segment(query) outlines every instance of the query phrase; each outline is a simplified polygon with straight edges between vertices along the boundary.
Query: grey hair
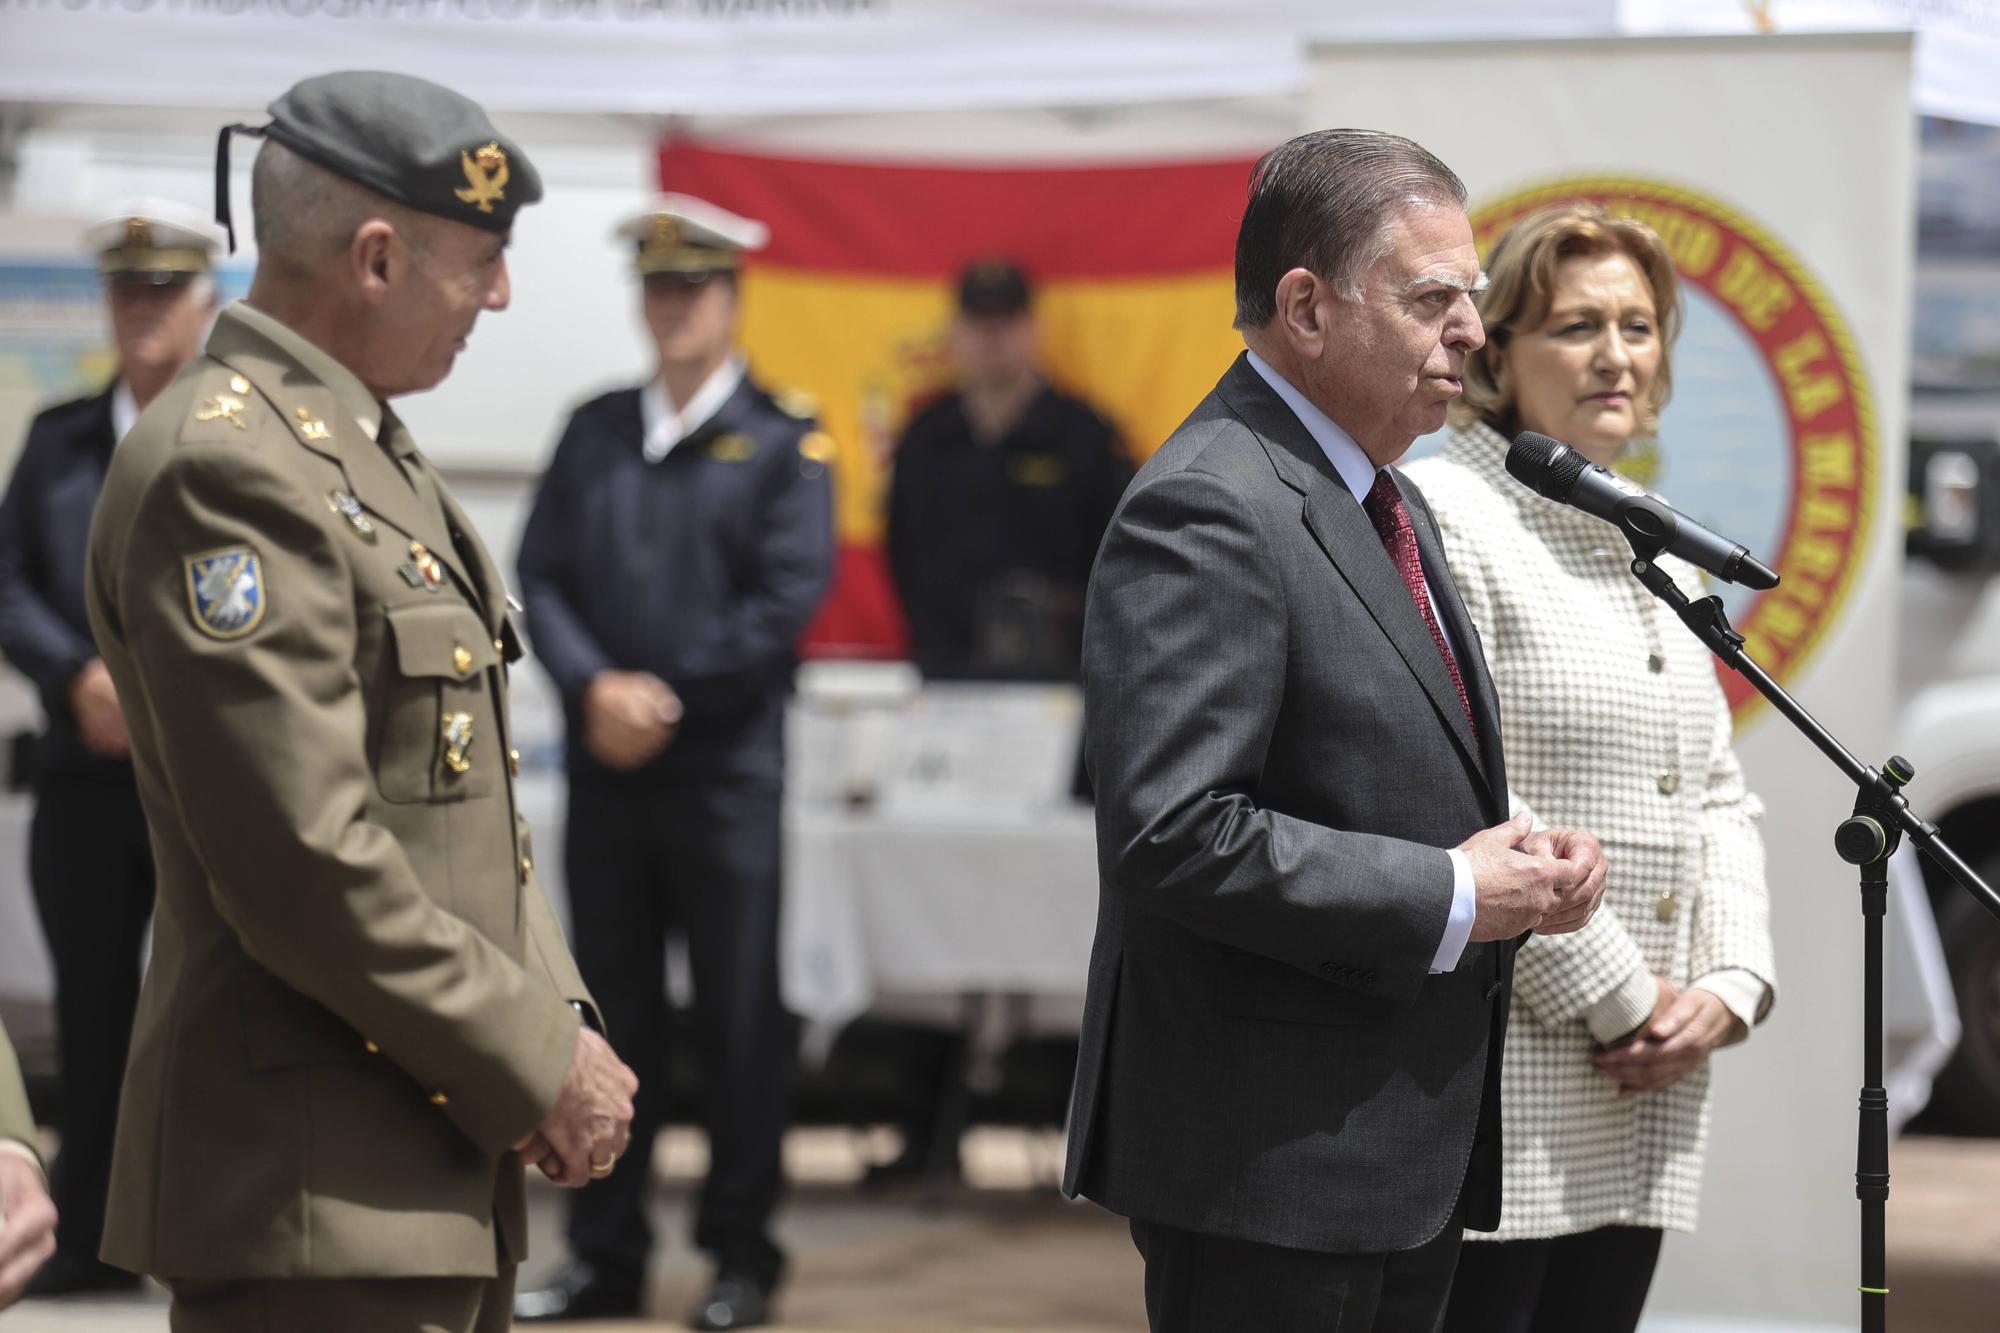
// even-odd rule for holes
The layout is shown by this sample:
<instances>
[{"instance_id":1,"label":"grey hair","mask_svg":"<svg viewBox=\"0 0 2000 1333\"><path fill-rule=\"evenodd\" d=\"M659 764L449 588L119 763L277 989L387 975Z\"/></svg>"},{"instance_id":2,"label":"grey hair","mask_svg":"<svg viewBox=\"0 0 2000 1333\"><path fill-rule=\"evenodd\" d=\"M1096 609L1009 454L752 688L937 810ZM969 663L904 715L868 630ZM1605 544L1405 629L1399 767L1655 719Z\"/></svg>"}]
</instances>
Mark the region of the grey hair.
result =
<instances>
[{"instance_id":1,"label":"grey hair","mask_svg":"<svg viewBox=\"0 0 2000 1333\"><path fill-rule=\"evenodd\" d=\"M1463 183L1444 163L1412 140L1380 131L1331 128L1298 136L1265 155L1253 170L1235 254L1236 328L1260 327L1276 316L1276 285L1286 272L1302 267L1332 284L1341 297L1358 298L1366 272L1393 248L1390 225L1400 209L1418 203L1463 208L1468 194Z\"/></svg>"},{"instance_id":2,"label":"grey hair","mask_svg":"<svg viewBox=\"0 0 2000 1333\"><path fill-rule=\"evenodd\" d=\"M385 219L413 248L424 249L430 233L421 214L315 164L276 141L267 139L259 149L252 171L252 208L260 269L271 268L296 279L310 277L347 248L359 228L372 219Z\"/></svg>"}]
</instances>

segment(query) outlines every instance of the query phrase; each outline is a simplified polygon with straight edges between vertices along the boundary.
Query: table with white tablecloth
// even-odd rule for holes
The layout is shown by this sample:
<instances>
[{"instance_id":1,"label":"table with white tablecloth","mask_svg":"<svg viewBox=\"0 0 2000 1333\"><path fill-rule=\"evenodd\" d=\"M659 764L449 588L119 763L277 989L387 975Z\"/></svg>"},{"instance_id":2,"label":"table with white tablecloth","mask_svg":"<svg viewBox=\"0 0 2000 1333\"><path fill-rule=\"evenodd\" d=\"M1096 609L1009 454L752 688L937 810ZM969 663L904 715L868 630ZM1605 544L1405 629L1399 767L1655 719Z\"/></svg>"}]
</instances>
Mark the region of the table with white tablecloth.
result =
<instances>
[{"instance_id":1,"label":"table with white tablecloth","mask_svg":"<svg viewBox=\"0 0 2000 1333\"><path fill-rule=\"evenodd\" d=\"M1081 1010L1098 902L1092 811L1074 806L1035 812L855 812L797 807L787 812L785 898L782 929L782 982L786 1004L818 1029L833 1030L872 1009L892 1008L907 1016L914 997L1019 996L1033 999L1019 1017L1033 1028L1074 1027Z\"/></svg>"}]
</instances>

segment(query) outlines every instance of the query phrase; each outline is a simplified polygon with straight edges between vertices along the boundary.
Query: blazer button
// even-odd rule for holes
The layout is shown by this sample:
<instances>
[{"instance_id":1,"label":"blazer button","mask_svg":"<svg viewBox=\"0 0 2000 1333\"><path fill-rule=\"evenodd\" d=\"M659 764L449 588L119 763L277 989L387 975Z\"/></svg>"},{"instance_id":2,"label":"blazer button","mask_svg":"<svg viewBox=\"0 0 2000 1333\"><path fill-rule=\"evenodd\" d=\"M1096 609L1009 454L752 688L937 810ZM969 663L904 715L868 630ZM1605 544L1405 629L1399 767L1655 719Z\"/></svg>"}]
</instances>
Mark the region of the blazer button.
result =
<instances>
[{"instance_id":1,"label":"blazer button","mask_svg":"<svg viewBox=\"0 0 2000 1333\"><path fill-rule=\"evenodd\" d=\"M1503 987L1501 982L1495 981L1486 990L1486 999L1490 1001L1495 999L1501 994Z\"/></svg>"},{"instance_id":2,"label":"blazer button","mask_svg":"<svg viewBox=\"0 0 2000 1333\"><path fill-rule=\"evenodd\" d=\"M380 1048L378 1044L372 1040L364 1040L364 1048L367 1053L371 1055L375 1055L380 1053Z\"/></svg>"},{"instance_id":3,"label":"blazer button","mask_svg":"<svg viewBox=\"0 0 2000 1333\"><path fill-rule=\"evenodd\" d=\"M443 1107L448 1104L449 1099L445 1093L441 1091L433 1091L429 1096L429 1101L435 1106Z\"/></svg>"}]
</instances>

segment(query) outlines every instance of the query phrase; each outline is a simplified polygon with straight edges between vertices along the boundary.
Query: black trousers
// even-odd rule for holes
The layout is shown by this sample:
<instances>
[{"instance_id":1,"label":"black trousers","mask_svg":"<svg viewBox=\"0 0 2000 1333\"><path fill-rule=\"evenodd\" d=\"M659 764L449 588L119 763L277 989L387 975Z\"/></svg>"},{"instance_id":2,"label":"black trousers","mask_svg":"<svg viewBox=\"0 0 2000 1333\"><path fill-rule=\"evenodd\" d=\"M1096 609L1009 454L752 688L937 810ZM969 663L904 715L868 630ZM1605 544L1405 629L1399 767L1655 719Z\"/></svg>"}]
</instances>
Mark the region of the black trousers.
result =
<instances>
[{"instance_id":1,"label":"black trousers","mask_svg":"<svg viewBox=\"0 0 2000 1333\"><path fill-rule=\"evenodd\" d=\"M1463 1235L1461 1216L1456 1210L1439 1235L1413 1250L1385 1253L1335 1254L1293 1249L1197 1233L1133 1219L1131 1232L1145 1263L1145 1298L1151 1333L1436 1333Z\"/></svg>"},{"instance_id":2,"label":"black trousers","mask_svg":"<svg viewBox=\"0 0 2000 1333\"><path fill-rule=\"evenodd\" d=\"M94 1261L103 1231L118 1106L140 984L142 950L154 903L154 868L146 823L135 783L49 777L38 783L30 837L30 872L36 904L54 966L61 1096L61 1149L53 1167L52 1196L60 1215L58 1243L62 1251Z\"/></svg>"},{"instance_id":3,"label":"black trousers","mask_svg":"<svg viewBox=\"0 0 2000 1333\"><path fill-rule=\"evenodd\" d=\"M1450 1297L1443 1333L1635 1333L1660 1253L1662 1233L1659 1229L1612 1226L1554 1239L1501 1242L1475 1242L1464 1245Z\"/></svg>"},{"instance_id":4,"label":"black trousers","mask_svg":"<svg viewBox=\"0 0 2000 1333\"><path fill-rule=\"evenodd\" d=\"M640 1077L630 1146L608 1178L593 1183L573 1197L568 1234L575 1255L614 1275L642 1275L653 1241L645 1210L653 1141L665 1118L669 1010L665 990L664 947L670 929L685 932L694 990L692 1022L711 1157L696 1217L695 1242L723 1267L775 1282L784 1260L768 1231L781 1186L781 1139L789 1117L796 1046L794 1024L781 1005L778 977L778 934L781 862L780 789L772 783L717 781L698 786L646 787L609 781L576 780L571 783L565 853L576 957L609 1028L610 1044Z\"/></svg>"}]
</instances>

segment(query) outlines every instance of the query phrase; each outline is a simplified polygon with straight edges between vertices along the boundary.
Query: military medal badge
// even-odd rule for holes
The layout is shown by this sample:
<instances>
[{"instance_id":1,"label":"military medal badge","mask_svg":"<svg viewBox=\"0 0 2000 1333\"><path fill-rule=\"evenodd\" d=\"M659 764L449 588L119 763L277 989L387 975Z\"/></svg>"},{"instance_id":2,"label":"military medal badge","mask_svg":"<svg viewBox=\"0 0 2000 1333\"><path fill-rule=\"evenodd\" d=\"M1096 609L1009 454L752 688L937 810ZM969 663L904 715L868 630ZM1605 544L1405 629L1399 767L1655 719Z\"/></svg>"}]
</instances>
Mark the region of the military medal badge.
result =
<instances>
[{"instance_id":1,"label":"military medal badge","mask_svg":"<svg viewBox=\"0 0 2000 1333\"><path fill-rule=\"evenodd\" d=\"M442 734L445 747L444 760L447 767L454 774L465 774L470 768L469 750L473 742L474 719L471 714L461 712L453 712L445 715L442 721Z\"/></svg>"},{"instance_id":2,"label":"military medal badge","mask_svg":"<svg viewBox=\"0 0 2000 1333\"><path fill-rule=\"evenodd\" d=\"M360 502L352 494L336 489L328 492L326 498L329 508L348 522L360 536L371 541L375 538L376 529Z\"/></svg>"}]
</instances>

